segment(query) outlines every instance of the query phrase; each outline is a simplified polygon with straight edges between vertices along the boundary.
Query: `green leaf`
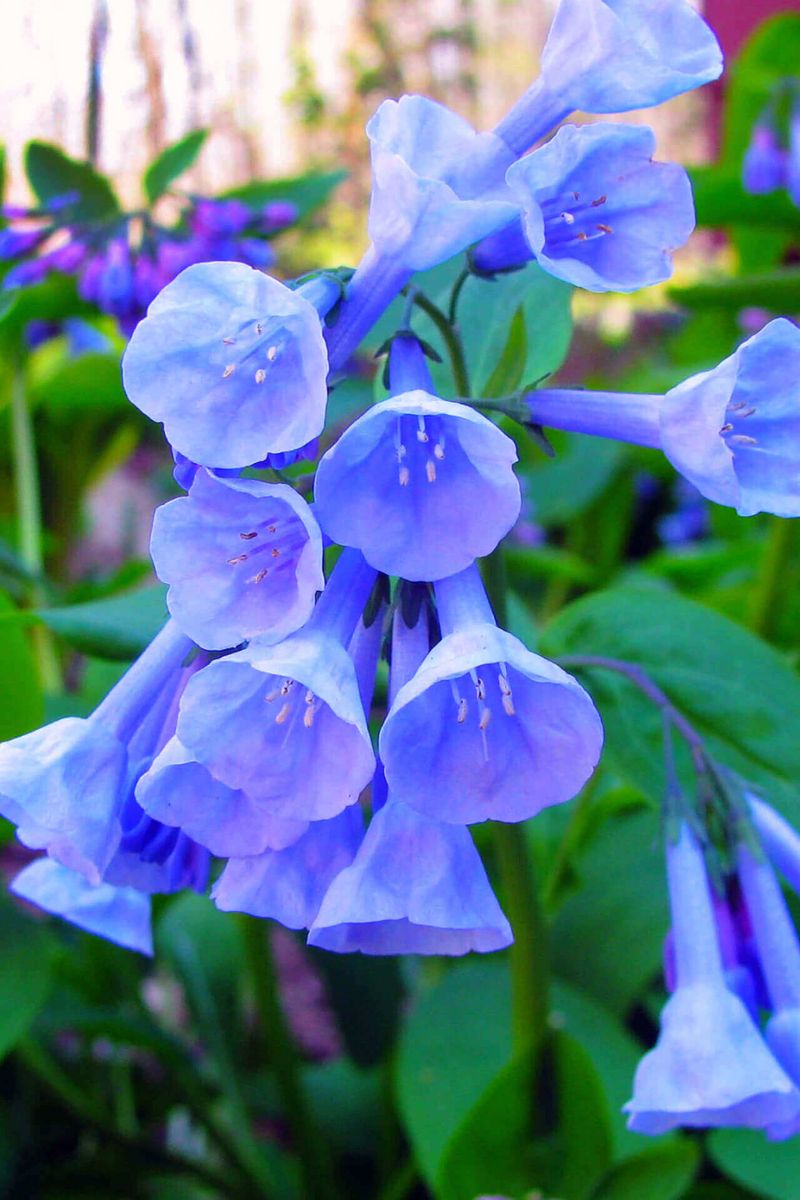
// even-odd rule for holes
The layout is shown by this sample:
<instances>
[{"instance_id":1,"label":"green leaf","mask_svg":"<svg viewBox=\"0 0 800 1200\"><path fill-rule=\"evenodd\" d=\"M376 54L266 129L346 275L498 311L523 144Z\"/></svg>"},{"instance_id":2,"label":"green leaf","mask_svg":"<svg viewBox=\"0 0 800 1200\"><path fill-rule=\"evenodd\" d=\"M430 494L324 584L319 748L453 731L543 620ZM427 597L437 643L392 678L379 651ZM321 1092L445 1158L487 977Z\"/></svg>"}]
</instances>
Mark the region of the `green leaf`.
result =
<instances>
[{"instance_id":1,"label":"green leaf","mask_svg":"<svg viewBox=\"0 0 800 1200\"><path fill-rule=\"evenodd\" d=\"M31 320L58 321L70 316L90 314L95 311L78 296L74 278L58 275L53 275L39 284L10 291L3 297L4 305L0 310L0 336L20 340L26 326Z\"/></svg>"},{"instance_id":2,"label":"green leaf","mask_svg":"<svg viewBox=\"0 0 800 1200\"><path fill-rule=\"evenodd\" d=\"M129 660L139 655L160 630L167 618L165 587L159 583L139 590L106 599L63 607L39 610L35 615L77 650L100 658Z\"/></svg>"},{"instance_id":3,"label":"green leaf","mask_svg":"<svg viewBox=\"0 0 800 1200\"><path fill-rule=\"evenodd\" d=\"M333 1010L348 1053L358 1067L367 1068L381 1062L395 1041L404 993L398 960L392 957L376 958L358 955L342 956L308 947L306 953L324 980L328 1002Z\"/></svg>"},{"instance_id":4,"label":"green leaf","mask_svg":"<svg viewBox=\"0 0 800 1200\"><path fill-rule=\"evenodd\" d=\"M265 181L255 181L229 190L224 193L225 197L240 199L254 208L259 208L271 202L279 200L290 202L295 205L298 211L298 219L303 219L326 202L335 189L347 178L347 172L342 169L328 172L311 172L303 175Z\"/></svg>"},{"instance_id":5,"label":"green leaf","mask_svg":"<svg viewBox=\"0 0 800 1200\"><path fill-rule=\"evenodd\" d=\"M641 1153L614 1167L592 1195L593 1200L679 1200L692 1181L697 1169L699 1156L697 1147L692 1142L682 1141Z\"/></svg>"},{"instance_id":6,"label":"green leaf","mask_svg":"<svg viewBox=\"0 0 800 1200\"><path fill-rule=\"evenodd\" d=\"M378 1070L362 1071L342 1057L325 1063L312 1065L304 1070L304 1083L314 1114L316 1125L340 1152L360 1155L367 1159L373 1154L380 1135L379 1124L381 1078Z\"/></svg>"},{"instance_id":7,"label":"green leaf","mask_svg":"<svg viewBox=\"0 0 800 1200\"><path fill-rule=\"evenodd\" d=\"M111 353L92 353L73 358L62 359L32 380L30 391L32 402L69 419L86 412L135 414L122 386L119 355Z\"/></svg>"},{"instance_id":8,"label":"green leaf","mask_svg":"<svg viewBox=\"0 0 800 1200\"><path fill-rule=\"evenodd\" d=\"M486 1193L520 1194L531 1189L567 1200L585 1200L610 1163L611 1137L602 1089L590 1057L575 1039L559 1030L549 1035L536 1069L530 1054L514 1060L493 1080L450 1142L442 1161L435 1193L442 1200L473 1200L476 1195Z\"/></svg>"},{"instance_id":9,"label":"green leaf","mask_svg":"<svg viewBox=\"0 0 800 1200\"><path fill-rule=\"evenodd\" d=\"M4 1056L28 1030L45 1002L51 983L51 941L43 925L17 908L6 895L0 897L0 1057Z\"/></svg>"},{"instance_id":10,"label":"green leaf","mask_svg":"<svg viewBox=\"0 0 800 1200\"><path fill-rule=\"evenodd\" d=\"M70 216L82 220L95 220L112 217L120 212L119 202L107 178L99 173L88 163L72 159L56 146L41 141L30 141L25 150L25 170L30 184L40 203L45 204L51 200L71 192L77 192L80 198L75 206L70 206Z\"/></svg>"},{"instance_id":11,"label":"green leaf","mask_svg":"<svg viewBox=\"0 0 800 1200\"><path fill-rule=\"evenodd\" d=\"M210 132L206 129L199 129L191 132L175 143L167 147L150 163L144 174L142 184L148 202L152 205L168 190L173 182L194 164Z\"/></svg>"},{"instance_id":12,"label":"green leaf","mask_svg":"<svg viewBox=\"0 0 800 1200\"><path fill-rule=\"evenodd\" d=\"M669 289L670 298L680 305L693 309L716 307L728 310L736 310L750 306L761 307L778 314L797 311L800 307L800 268L787 267L760 274L714 279L684 287L673 287Z\"/></svg>"},{"instance_id":13,"label":"green leaf","mask_svg":"<svg viewBox=\"0 0 800 1200\"><path fill-rule=\"evenodd\" d=\"M746 192L742 184L740 172L727 167L704 166L691 168L689 172L693 187L698 225L717 228L730 225L745 225L757 228L800 232L800 210L791 201L785 192L756 195Z\"/></svg>"},{"instance_id":14,"label":"green leaf","mask_svg":"<svg viewBox=\"0 0 800 1200\"><path fill-rule=\"evenodd\" d=\"M733 621L673 592L615 589L583 598L562 611L544 632L539 649L548 656L577 655L606 656L638 664L703 736L711 753L747 779L762 786L797 819L797 789L800 782L800 740L788 715L800 711L800 678L777 652ZM609 670L581 670L601 710L607 733L606 748L626 777L645 795L660 803L665 787L660 710L623 677Z\"/></svg>"},{"instance_id":15,"label":"green leaf","mask_svg":"<svg viewBox=\"0 0 800 1200\"><path fill-rule=\"evenodd\" d=\"M526 476L534 521L545 526L562 525L584 512L609 486L625 457L625 449L617 442L548 430L548 436L557 452L555 460L544 460L540 452L520 438L521 457L526 461Z\"/></svg>"},{"instance_id":16,"label":"green leaf","mask_svg":"<svg viewBox=\"0 0 800 1200\"><path fill-rule=\"evenodd\" d=\"M5 594L0 593L0 676L7 682L0 692L0 742L15 737L41 725L44 718L44 704L38 669L28 633L19 619L19 611Z\"/></svg>"},{"instance_id":17,"label":"green leaf","mask_svg":"<svg viewBox=\"0 0 800 1200\"><path fill-rule=\"evenodd\" d=\"M724 1173L767 1200L797 1200L800 1171L800 1140L793 1138L778 1142L767 1141L762 1132L740 1129L716 1130L709 1139L708 1146L713 1161Z\"/></svg>"}]
</instances>

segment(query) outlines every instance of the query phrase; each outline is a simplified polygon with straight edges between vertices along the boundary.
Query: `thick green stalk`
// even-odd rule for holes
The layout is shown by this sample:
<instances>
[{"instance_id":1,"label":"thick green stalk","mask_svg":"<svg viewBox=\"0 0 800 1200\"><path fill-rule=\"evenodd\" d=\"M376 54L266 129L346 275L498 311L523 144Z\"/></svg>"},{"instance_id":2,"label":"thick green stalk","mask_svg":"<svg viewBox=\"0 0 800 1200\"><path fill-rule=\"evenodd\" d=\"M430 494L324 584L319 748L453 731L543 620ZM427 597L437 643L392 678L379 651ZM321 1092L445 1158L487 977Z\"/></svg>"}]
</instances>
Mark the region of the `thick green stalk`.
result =
<instances>
[{"instance_id":1,"label":"thick green stalk","mask_svg":"<svg viewBox=\"0 0 800 1200\"><path fill-rule=\"evenodd\" d=\"M44 574L44 562L39 472L33 428L22 366L18 364L13 375L11 397L11 435L17 514L19 557L34 580L29 593L34 607L43 601L41 582ZM55 693L60 689L61 681L58 663L48 631L41 626L34 626L32 637L39 665L42 683L47 693Z\"/></svg>"},{"instance_id":2,"label":"thick green stalk","mask_svg":"<svg viewBox=\"0 0 800 1200\"><path fill-rule=\"evenodd\" d=\"M495 849L509 918L514 935L514 942L510 950L510 965L512 989L512 1033L515 1050L520 1053L537 1044L545 1031L549 1013L549 960L547 924L523 824L498 823L493 826ZM498 624L505 626L507 618L506 573L502 547L498 548L484 563L484 581Z\"/></svg>"},{"instance_id":3,"label":"thick green stalk","mask_svg":"<svg viewBox=\"0 0 800 1200\"><path fill-rule=\"evenodd\" d=\"M749 625L754 632L767 639L775 633L785 590L785 575L792 558L794 548L795 528L793 520L772 516L769 521L768 533L755 586L752 593L749 615Z\"/></svg>"},{"instance_id":4,"label":"thick green stalk","mask_svg":"<svg viewBox=\"0 0 800 1200\"><path fill-rule=\"evenodd\" d=\"M457 396L470 397L470 385L467 366L462 344L456 328L450 322L445 314L423 292L414 292L414 302L432 321L443 338L451 364Z\"/></svg>"},{"instance_id":5,"label":"thick green stalk","mask_svg":"<svg viewBox=\"0 0 800 1200\"><path fill-rule=\"evenodd\" d=\"M260 1030L282 1099L284 1115L290 1129L303 1180L303 1194L306 1200L334 1200L336 1192L331 1166L319 1133L315 1128L308 1106L293 1041L281 1000L269 929L266 922L244 915L241 922L244 945L260 1026Z\"/></svg>"}]
</instances>

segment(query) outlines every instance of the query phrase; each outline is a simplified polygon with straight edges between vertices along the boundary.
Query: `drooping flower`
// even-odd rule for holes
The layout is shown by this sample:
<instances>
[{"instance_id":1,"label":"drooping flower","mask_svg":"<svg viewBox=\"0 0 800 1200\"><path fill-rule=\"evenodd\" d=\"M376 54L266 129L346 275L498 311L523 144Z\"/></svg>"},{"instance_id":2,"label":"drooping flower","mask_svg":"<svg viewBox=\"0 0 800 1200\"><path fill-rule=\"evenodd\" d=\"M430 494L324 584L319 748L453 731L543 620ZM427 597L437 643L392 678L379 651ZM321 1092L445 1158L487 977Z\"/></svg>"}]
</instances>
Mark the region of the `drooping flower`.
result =
<instances>
[{"instance_id":1,"label":"drooping flower","mask_svg":"<svg viewBox=\"0 0 800 1200\"><path fill-rule=\"evenodd\" d=\"M520 201L527 253L515 263L512 256L521 252L519 230L515 225L494 235L471 252L476 269L489 273L534 257L547 272L587 290L628 292L663 281L672 274L672 251L684 244L695 226L691 185L685 170L677 164L654 162L655 135L648 127L599 123L591 126L563 126L551 141L509 168L506 178L513 195Z\"/></svg>"},{"instance_id":2,"label":"drooping flower","mask_svg":"<svg viewBox=\"0 0 800 1200\"><path fill-rule=\"evenodd\" d=\"M130 400L150 417L163 423L167 437L175 449L196 463L212 467L241 468L264 459L268 452L294 450L318 435L324 423L328 363L319 320L340 294L338 284L320 277L294 290L241 263L200 263L187 268L158 295L135 332L123 359L123 381Z\"/></svg>"},{"instance_id":3,"label":"drooping flower","mask_svg":"<svg viewBox=\"0 0 800 1200\"><path fill-rule=\"evenodd\" d=\"M796 92L792 105L789 123L789 134L786 173L786 186L791 199L795 205L800 206L800 92Z\"/></svg>"},{"instance_id":4,"label":"drooping flower","mask_svg":"<svg viewBox=\"0 0 800 1200\"><path fill-rule=\"evenodd\" d=\"M800 893L800 835L796 829L772 807L752 794L748 798L751 814L761 842L770 860L774 864L796 892Z\"/></svg>"},{"instance_id":5,"label":"drooping flower","mask_svg":"<svg viewBox=\"0 0 800 1200\"><path fill-rule=\"evenodd\" d=\"M379 255L401 259L406 268L413 271L429 269L512 220L517 210L503 183L503 174L515 157L494 133L477 133L464 119L427 97L407 95L397 101L385 100L366 126L370 141L373 181L369 217L369 235Z\"/></svg>"},{"instance_id":6,"label":"drooping flower","mask_svg":"<svg viewBox=\"0 0 800 1200\"><path fill-rule=\"evenodd\" d=\"M512 932L495 898L478 853L467 830L415 812L390 793L383 798L380 779L373 789L373 818L354 859L332 879L309 933L309 943L329 950L373 954L463 954L471 950L492 951L510 944ZM396 610L393 624L390 701L415 672L430 646L426 610L418 612L415 625L408 627L400 604Z\"/></svg>"},{"instance_id":7,"label":"drooping flower","mask_svg":"<svg viewBox=\"0 0 800 1200\"><path fill-rule=\"evenodd\" d=\"M526 398L530 419L538 424L622 440L661 449L674 467L709 500L735 508L740 515L749 516L762 511L786 517L800 516L800 329L785 318L774 319L714 369L694 375L663 396L546 389L529 393Z\"/></svg>"},{"instance_id":8,"label":"drooping flower","mask_svg":"<svg viewBox=\"0 0 800 1200\"><path fill-rule=\"evenodd\" d=\"M786 183L787 153L781 142L772 120L764 120L755 124L743 163L743 185L746 191L755 194L765 194L784 187Z\"/></svg>"},{"instance_id":9,"label":"drooping flower","mask_svg":"<svg viewBox=\"0 0 800 1200\"><path fill-rule=\"evenodd\" d=\"M574 110L601 115L651 107L718 78L723 68L722 55L715 35L687 0L560 0L541 57L540 76L493 131L519 156Z\"/></svg>"},{"instance_id":10,"label":"drooping flower","mask_svg":"<svg viewBox=\"0 0 800 1200\"><path fill-rule=\"evenodd\" d=\"M516 638L497 627L475 565L457 575L437 582L435 591L443 640L432 649L412 679L398 692L380 735L380 751L389 788L398 800L433 818L458 825L492 819L509 822L527 819L546 807L571 799L589 778L599 758L603 729L593 702L578 682L556 665L527 650Z\"/></svg>"},{"instance_id":11,"label":"drooping flower","mask_svg":"<svg viewBox=\"0 0 800 1200\"><path fill-rule=\"evenodd\" d=\"M140 741L156 737L156 728L171 705L172 697L164 693L165 686L191 648L191 643L171 621L88 719L65 718L0 746L0 813L16 825L19 839L31 848L44 849L59 862L85 875L91 883L99 883L119 848L122 836L121 813L132 785L130 777L140 760Z\"/></svg>"},{"instance_id":12,"label":"drooping flower","mask_svg":"<svg viewBox=\"0 0 800 1200\"><path fill-rule=\"evenodd\" d=\"M344 551L307 626L274 646L255 638L245 649L213 662L189 682L181 702L176 735L191 756L228 787L245 794L275 817L301 821L327 819L354 802L373 774L374 759L353 662L346 648L374 582L375 572L356 551Z\"/></svg>"},{"instance_id":13,"label":"drooping flower","mask_svg":"<svg viewBox=\"0 0 800 1200\"><path fill-rule=\"evenodd\" d=\"M511 468L517 457L514 443L490 421L467 406L434 397L422 350L414 338L398 337L393 343L390 362L392 390L399 393L374 406L355 421L320 461L315 480L315 513L325 533L336 543L359 548L368 562L378 569L411 580L434 580L461 570L478 557L490 553L518 518L521 502L519 485Z\"/></svg>"},{"instance_id":14,"label":"drooping flower","mask_svg":"<svg viewBox=\"0 0 800 1200\"><path fill-rule=\"evenodd\" d=\"M625 1106L629 1128L644 1134L660 1134L677 1127L740 1126L763 1129L800 1115L800 1093L767 1047L740 998L726 986L703 853L688 825L683 823L677 842L668 842L667 864L676 960L676 988L662 1012L660 1036L654 1049L644 1056L637 1069L632 1098Z\"/></svg>"},{"instance_id":15,"label":"drooping flower","mask_svg":"<svg viewBox=\"0 0 800 1200\"><path fill-rule=\"evenodd\" d=\"M92 884L80 874L45 856L26 866L11 883L11 890L20 898L93 934L100 936L121 946L148 955L152 954L151 901L147 895L129 887L116 887L107 883Z\"/></svg>"},{"instance_id":16,"label":"drooping flower","mask_svg":"<svg viewBox=\"0 0 800 1200\"><path fill-rule=\"evenodd\" d=\"M211 650L229 648L257 636L276 642L300 627L310 616L317 592L324 587L321 534L306 502L292 488L251 479L220 478L204 470L197 471L186 496L172 500L155 511L150 550L158 577L169 586L167 606L179 627L199 645Z\"/></svg>"}]
</instances>

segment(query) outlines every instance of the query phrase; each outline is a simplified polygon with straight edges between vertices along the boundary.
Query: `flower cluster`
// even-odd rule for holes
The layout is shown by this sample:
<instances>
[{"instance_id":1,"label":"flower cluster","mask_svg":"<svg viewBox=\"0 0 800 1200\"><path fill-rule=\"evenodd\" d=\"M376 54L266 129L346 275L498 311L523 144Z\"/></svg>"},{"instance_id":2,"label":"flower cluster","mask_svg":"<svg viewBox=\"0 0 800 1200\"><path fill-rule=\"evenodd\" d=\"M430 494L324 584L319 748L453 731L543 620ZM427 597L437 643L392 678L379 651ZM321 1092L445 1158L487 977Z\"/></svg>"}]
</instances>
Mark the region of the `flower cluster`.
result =
<instances>
[{"instance_id":1,"label":"flower cluster","mask_svg":"<svg viewBox=\"0 0 800 1200\"><path fill-rule=\"evenodd\" d=\"M794 203L800 207L800 85L796 80L787 79L774 88L766 105L755 122L743 162L742 179L745 190L753 194L763 194L785 189Z\"/></svg>"},{"instance_id":2,"label":"flower cluster","mask_svg":"<svg viewBox=\"0 0 800 1200\"><path fill-rule=\"evenodd\" d=\"M124 334L129 335L159 292L190 264L209 261L234 261L265 269L274 262L274 251L266 238L293 223L298 215L294 204L276 200L256 210L239 199L186 198L178 221L169 227L158 222L150 212L116 213L104 220L83 218L76 211L79 195L69 192L34 210L6 205L1 214L9 224L0 233L0 262L11 263L2 283L7 290L40 282L53 272L76 276L79 296L115 318Z\"/></svg>"},{"instance_id":3,"label":"flower cluster","mask_svg":"<svg viewBox=\"0 0 800 1200\"><path fill-rule=\"evenodd\" d=\"M667 980L671 995L662 1014L660 1038L637 1069L633 1097L626 1107L632 1130L655 1135L680 1126L740 1126L764 1130L771 1139L784 1139L800 1132L800 946L772 862L796 889L800 884L800 836L766 803L749 795L749 815L744 833L734 843L731 864L716 887L710 883L703 846L686 820L666 846L672 925L667 945Z\"/></svg>"}]
</instances>

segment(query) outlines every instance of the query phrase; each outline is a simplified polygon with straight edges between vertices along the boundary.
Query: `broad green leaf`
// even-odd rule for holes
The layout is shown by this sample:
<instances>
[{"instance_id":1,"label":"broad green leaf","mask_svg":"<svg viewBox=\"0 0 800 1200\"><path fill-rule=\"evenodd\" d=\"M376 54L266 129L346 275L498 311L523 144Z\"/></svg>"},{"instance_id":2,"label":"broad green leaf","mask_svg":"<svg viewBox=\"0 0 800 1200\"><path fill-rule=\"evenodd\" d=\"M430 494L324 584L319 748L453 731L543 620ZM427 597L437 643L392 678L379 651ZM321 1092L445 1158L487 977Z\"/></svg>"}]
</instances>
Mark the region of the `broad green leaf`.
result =
<instances>
[{"instance_id":1,"label":"broad green leaf","mask_svg":"<svg viewBox=\"0 0 800 1200\"><path fill-rule=\"evenodd\" d=\"M295 205L298 211L298 219L303 219L326 202L335 189L347 178L347 171L335 170L327 172L311 172L303 175L265 181L256 181L231 189L223 194L227 197L240 199L254 208L259 208L273 201L287 201Z\"/></svg>"},{"instance_id":2,"label":"broad green leaf","mask_svg":"<svg viewBox=\"0 0 800 1200\"><path fill-rule=\"evenodd\" d=\"M28 323L33 320L53 322L60 321L67 317L84 314L91 314L94 310L78 296L74 278L59 275L52 275L41 283L7 292L3 297L4 303L0 311L0 337L20 340Z\"/></svg>"},{"instance_id":3,"label":"broad green leaf","mask_svg":"<svg viewBox=\"0 0 800 1200\"><path fill-rule=\"evenodd\" d=\"M165 148L147 168L143 177L143 188L149 204L153 204L170 188L171 184L194 164L208 136L208 129L199 129L191 132L177 142Z\"/></svg>"},{"instance_id":4,"label":"broad green leaf","mask_svg":"<svg viewBox=\"0 0 800 1200\"><path fill-rule=\"evenodd\" d=\"M693 187L698 225L718 228L729 225L743 225L772 230L800 231L800 211L791 201L785 192L754 195L744 190L740 172L727 167L702 166L689 169Z\"/></svg>"},{"instance_id":5,"label":"broad green leaf","mask_svg":"<svg viewBox=\"0 0 800 1200\"><path fill-rule=\"evenodd\" d=\"M373 1154L379 1138L379 1117L381 1101L381 1082L379 1070L365 1071L358 1068L343 1057L320 1064L315 1064L305 1069L303 1079L317 1126L339 1151L369 1157Z\"/></svg>"},{"instance_id":6,"label":"broad green leaf","mask_svg":"<svg viewBox=\"0 0 800 1200\"><path fill-rule=\"evenodd\" d=\"M0 1057L4 1056L27 1031L45 1002L51 983L51 941L43 925L32 917L24 913L4 894L0 899Z\"/></svg>"},{"instance_id":7,"label":"broad green leaf","mask_svg":"<svg viewBox=\"0 0 800 1200\"><path fill-rule=\"evenodd\" d=\"M6 683L0 692L0 742L15 737L39 726L44 718L43 698L38 669L30 639L30 632L19 619L19 611L4 593L0 593L0 675Z\"/></svg>"},{"instance_id":8,"label":"broad green leaf","mask_svg":"<svg viewBox=\"0 0 800 1200\"><path fill-rule=\"evenodd\" d=\"M738 309L751 306L764 308L773 313L779 314L798 311L800 307L800 268L786 267L763 273L732 277L722 277L683 287L671 287L668 294L677 303L692 309L715 307L726 309Z\"/></svg>"},{"instance_id":9,"label":"broad green leaf","mask_svg":"<svg viewBox=\"0 0 800 1200\"><path fill-rule=\"evenodd\" d=\"M82 220L93 220L112 217L119 212L119 203L107 178L98 172L88 163L71 158L54 145L34 140L28 143L25 152L25 170L32 189L42 204L71 192L77 192L80 198L75 206L70 206L70 215Z\"/></svg>"},{"instance_id":10,"label":"broad green leaf","mask_svg":"<svg viewBox=\"0 0 800 1200\"><path fill-rule=\"evenodd\" d=\"M132 416L135 411L128 401L122 386L119 355L111 353L88 353L76 358L63 359L32 382L30 393L32 402L50 410L57 415L72 417L85 412L112 413L116 411Z\"/></svg>"},{"instance_id":11,"label":"broad green leaf","mask_svg":"<svg viewBox=\"0 0 800 1200\"><path fill-rule=\"evenodd\" d=\"M478 1194L520 1194L531 1190L563 1200L586 1200L611 1160L611 1137L605 1101L597 1074L586 1051L568 1034L558 1031L550 1034L536 1065L529 1054L514 1060L494 1079L454 1135L443 1157L435 1192L438 1200L473 1200Z\"/></svg>"},{"instance_id":12,"label":"broad green leaf","mask_svg":"<svg viewBox=\"0 0 800 1200\"><path fill-rule=\"evenodd\" d=\"M527 495L531 504L533 520L545 526L564 524L587 509L608 487L624 459L626 449L614 441L552 431L546 431L556 451L555 460L544 459L540 451L529 442L526 446L524 437L518 438L522 456L526 463Z\"/></svg>"},{"instance_id":13,"label":"broad green leaf","mask_svg":"<svg viewBox=\"0 0 800 1200\"><path fill-rule=\"evenodd\" d=\"M592 1200L669 1200L680 1200L686 1189L691 1183L697 1170L699 1156L697 1146L685 1140L643 1152L615 1166L592 1195Z\"/></svg>"},{"instance_id":14,"label":"broad green leaf","mask_svg":"<svg viewBox=\"0 0 800 1200\"><path fill-rule=\"evenodd\" d=\"M586 597L569 606L545 629L539 648L551 658L573 655L605 656L639 665L693 724L713 754L745 778L763 786L778 803L798 813L797 789L800 784L800 740L790 714L800 712L800 677L775 650L727 618L675 593L619 588ZM600 708L607 734L606 748L625 776L647 796L659 803L665 792L661 711L624 677L606 669L580 670Z\"/></svg>"},{"instance_id":15,"label":"broad green leaf","mask_svg":"<svg viewBox=\"0 0 800 1200\"><path fill-rule=\"evenodd\" d=\"M796 1137L777 1142L767 1140L761 1131L738 1129L726 1129L713 1132L708 1143L710 1154L716 1165L727 1175L767 1200L797 1200L800 1175L800 1140Z\"/></svg>"},{"instance_id":16,"label":"broad green leaf","mask_svg":"<svg viewBox=\"0 0 800 1200\"><path fill-rule=\"evenodd\" d=\"M660 969L663 940L668 924L658 820L650 811L615 816L606 821L582 857L574 865L581 885L565 901L554 920L552 944L554 966L561 976L622 1016ZM648 879L648 887L642 888L642 878ZM629 1098L624 1094L619 1103Z\"/></svg>"},{"instance_id":17,"label":"broad green leaf","mask_svg":"<svg viewBox=\"0 0 800 1200\"><path fill-rule=\"evenodd\" d=\"M135 591L106 599L63 607L38 610L36 616L77 650L102 658L128 660L139 655L164 625L168 616L165 599L166 589L159 583Z\"/></svg>"}]
</instances>

